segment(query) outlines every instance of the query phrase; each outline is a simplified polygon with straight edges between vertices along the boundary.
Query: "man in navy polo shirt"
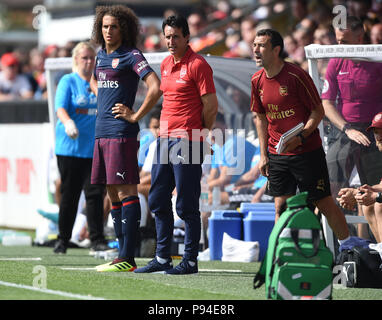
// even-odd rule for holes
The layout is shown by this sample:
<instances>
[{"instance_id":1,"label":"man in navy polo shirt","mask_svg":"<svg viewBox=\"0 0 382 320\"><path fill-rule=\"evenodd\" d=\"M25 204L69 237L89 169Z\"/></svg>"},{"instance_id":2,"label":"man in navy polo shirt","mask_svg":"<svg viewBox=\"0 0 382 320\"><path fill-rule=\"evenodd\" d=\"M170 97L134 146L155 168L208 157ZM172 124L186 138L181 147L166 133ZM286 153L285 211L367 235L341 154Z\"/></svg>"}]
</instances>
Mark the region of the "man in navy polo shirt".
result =
<instances>
[{"instance_id":1,"label":"man in navy polo shirt","mask_svg":"<svg viewBox=\"0 0 382 320\"><path fill-rule=\"evenodd\" d=\"M126 6L101 6L96 8L96 15L93 30L93 39L103 47L97 55L95 69L91 82L92 89L97 95L98 100L93 163L91 180L93 184L106 184L108 195L112 203L111 215L113 219L115 232L119 242L119 256L111 262L98 267L97 271L108 271L115 272L136 270L136 264L134 259L138 227L140 223L140 207L137 189L139 182L139 175L137 159L138 144L137 137L139 130L138 121L151 110L161 95L159 79L142 54L136 47L139 30L139 22L134 12ZM140 78L146 83L148 90L145 98L138 111L134 112L132 108L134 103L138 85Z\"/></svg>"}]
</instances>

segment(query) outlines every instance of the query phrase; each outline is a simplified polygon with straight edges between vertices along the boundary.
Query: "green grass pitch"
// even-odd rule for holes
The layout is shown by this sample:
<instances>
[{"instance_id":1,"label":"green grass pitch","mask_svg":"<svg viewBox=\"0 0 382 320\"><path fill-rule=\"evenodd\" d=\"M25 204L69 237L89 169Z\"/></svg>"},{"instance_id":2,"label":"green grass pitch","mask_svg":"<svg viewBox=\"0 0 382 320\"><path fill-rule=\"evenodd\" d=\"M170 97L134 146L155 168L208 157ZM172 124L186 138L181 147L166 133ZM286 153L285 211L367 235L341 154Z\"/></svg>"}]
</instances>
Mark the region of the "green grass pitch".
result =
<instances>
[{"instance_id":1,"label":"green grass pitch","mask_svg":"<svg viewBox=\"0 0 382 320\"><path fill-rule=\"evenodd\" d=\"M266 300L264 286L258 290L253 290L253 280L255 273L259 270L260 263L239 263L216 261L199 262L199 275L173 276L157 274L107 273L97 272L94 267L106 261L89 256L87 249L68 249L67 255L54 255L51 248L41 247L24 247L20 246L8 247L0 245L0 300L79 300L83 299L128 300L233 300ZM333 290L333 300L382 300L382 289L346 289L336 286ZM136 258L138 267L145 265L150 259ZM174 260L175 265L180 260Z\"/></svg>"}]
</instances>

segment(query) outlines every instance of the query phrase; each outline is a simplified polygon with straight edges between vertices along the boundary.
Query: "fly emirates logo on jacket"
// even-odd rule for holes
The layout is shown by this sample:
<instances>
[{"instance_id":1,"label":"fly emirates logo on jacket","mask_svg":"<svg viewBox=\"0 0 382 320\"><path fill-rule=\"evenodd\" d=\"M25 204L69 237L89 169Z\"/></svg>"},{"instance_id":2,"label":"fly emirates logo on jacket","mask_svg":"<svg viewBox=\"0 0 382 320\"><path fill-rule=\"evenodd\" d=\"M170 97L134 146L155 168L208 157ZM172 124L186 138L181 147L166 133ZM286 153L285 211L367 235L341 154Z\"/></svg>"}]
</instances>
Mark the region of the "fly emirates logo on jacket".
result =
<instances>
[{"instance_id":1,"label":"fly emirates logo on jacket","mask_svg":"<svg viewBox=\"0 0 382 320\"><path fill-rule=\"evenodd\" d=\"M107 80L107 74L104 72L100 71L98 74L99 81L98 79L97 84L98 88L118 88L119 86L119 82L115 80L116 81Z\"/></svg>"}]
</instances>

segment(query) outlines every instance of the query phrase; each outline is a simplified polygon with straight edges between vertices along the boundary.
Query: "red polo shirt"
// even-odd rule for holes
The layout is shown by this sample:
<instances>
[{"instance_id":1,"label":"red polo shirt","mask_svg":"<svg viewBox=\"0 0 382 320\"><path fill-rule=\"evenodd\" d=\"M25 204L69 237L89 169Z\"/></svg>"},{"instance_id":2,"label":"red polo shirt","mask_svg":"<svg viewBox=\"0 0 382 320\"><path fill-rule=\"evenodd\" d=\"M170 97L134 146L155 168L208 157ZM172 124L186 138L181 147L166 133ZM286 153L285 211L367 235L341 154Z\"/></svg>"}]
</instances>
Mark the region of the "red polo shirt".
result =
<instances>
[{"instance_id":1,"label":"red polo shirt","mask_svg":"<svg viewBox=\"0 0 382 320\"><path fill-rule=\"evenodd\" d=\"M321 100L311 77L303 70L299 67L291 63L285 62L283 67L279 74L272 78L267 78L264 68L255 73L252 78L251 110L260 113L265 113L268 121L268 131L269 137L268 144L270 153L276 154L276 146L280 139L281 135L289 130L301 122L306 123L313 109L321 104ZM318 129L315 129L310 136L306 138L306 142L291 152L281 154L285 155L292 155L299 154L315 150L321 146L322 144Z\"/></svg>"},{"instance_id":2,"label":"red polo shirt","mask_svg":"<svg viewBox=\"0 0 382 320\"><path fill-rule=\"evenodd\" d=\"M163 93L163 101L160 122L160 137L176 137L187 138L191 140L200 140L199 136L192 139L192 129L203 130L202 119L202 114L203 106L201 98L203 95L216 92L213 80L213 73L211 68L204 58L188 47L184 56L179 63L174 63L174 59L172 55L167 56L163 61L161 65L161 84L160 88Z\"/></svg>"}]
</instances>

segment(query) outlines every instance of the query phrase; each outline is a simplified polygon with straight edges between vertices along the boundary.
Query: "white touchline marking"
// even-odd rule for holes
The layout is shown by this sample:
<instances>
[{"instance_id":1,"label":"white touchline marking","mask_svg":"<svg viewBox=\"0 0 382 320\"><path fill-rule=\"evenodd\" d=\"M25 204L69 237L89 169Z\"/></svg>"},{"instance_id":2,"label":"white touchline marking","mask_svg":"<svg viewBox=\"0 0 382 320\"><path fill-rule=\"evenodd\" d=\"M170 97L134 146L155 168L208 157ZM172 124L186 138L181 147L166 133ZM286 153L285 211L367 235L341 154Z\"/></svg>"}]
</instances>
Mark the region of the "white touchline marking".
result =
<instances>
[{"instance_id":1,"label":"white touchline marking","mask_svg":"<svg viewBox=\"0 0 382 320\"><path fill-rule=\"evenodd\" d=\"M96 268L94 267L62 267L59 269L64 270L96 270Z\"/></svg>"},{"instance_id":2,"label":"white touchline marking","mask_svg":"<svg viewBox=\"0 0 382 320\"><path fill-rule=\"evenodd\" d=\"M237 273L242 272L242 270L238 270L226 269L228 270L222 269L199 269L199 271L204 272L222 272L233 273Z\"/></svg>"},{"instance_id":3,"label":"white touchline marking","mask_svg":"<svg viewBox=\"0 0 382 320\"><path fill-rule=\"evenodd\" d=\"M39 257L31 258L21 258L23 257L17 258L17 257L15 258L0 258L0 261L40 261L43 259Z\"/></svg>"},{"instance_id":4,"label":"white touchline marking","mask_svg":"<svg viewBox=\"0 0 382 320\"><path fill-rule=\"evenodd\" d=\"M99 297L89 296L71 293L57 290L45 289L31 286L13 283L8 282L0 281L0 285L17 288L30 290L37 291L43 293L52 294L61 296L66 297L79 299L86 300L106 300L105 298Z\"/></svg>"},{"instance_id":5,"label":"white touchline marking","mask_svg":"<svg viewBox=\"0 0 382 320\"><path fill-rule=\"evenodd\" d=\"M213 272L220 273L218 272L225 273L238 273L242 272L242 270L234 269L199 269L200 272ZM90 270L96 270L96 268L94 267L62 267L59 269L64 270L85 270L83 271Z\"/></svg>"}]
</instances>

